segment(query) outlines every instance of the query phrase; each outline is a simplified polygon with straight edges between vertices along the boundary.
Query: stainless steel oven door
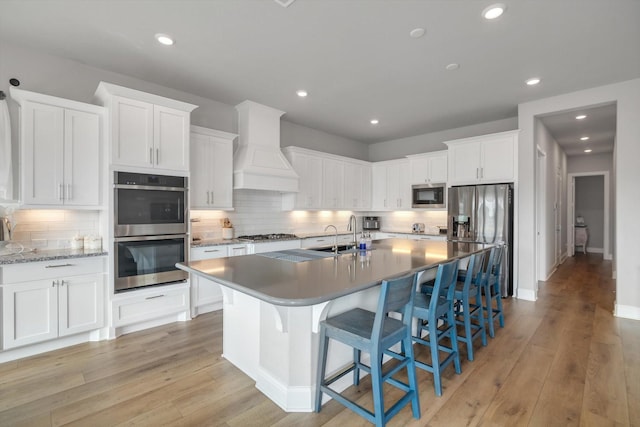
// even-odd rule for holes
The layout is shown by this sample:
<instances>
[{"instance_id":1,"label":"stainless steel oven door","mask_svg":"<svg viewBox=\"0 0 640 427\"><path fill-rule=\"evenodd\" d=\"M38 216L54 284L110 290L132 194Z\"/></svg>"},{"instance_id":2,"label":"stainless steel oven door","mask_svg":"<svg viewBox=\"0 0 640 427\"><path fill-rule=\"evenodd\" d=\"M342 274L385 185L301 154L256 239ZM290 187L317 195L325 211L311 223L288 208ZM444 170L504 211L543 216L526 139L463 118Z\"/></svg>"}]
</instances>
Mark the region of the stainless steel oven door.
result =
<instances>
[{"instance_id":1,"label":"stainless steel oven door","mask_svg":"<svg viewBox=\"0 0 640 427\"><path fill-rule=\"evenodd\" d=\"M124 185L116 184L114 196L114 231L116 237L145 235L180 234L187 232L186 218L188 205L186 188L172 187L159 187L140 185Z\"/></svg>"},{"instance_id":2,"label":"stainless steel oven door","mask_svg":"<svg viewBox=\"0 0 640 427\"><path fill-rule=\"evenodd\" d=\"M176 263L183 262L187 259L188 235L162 235L160 236L145 236L114 238L115 278L115 292L159 284L185 281L189 274L175 267Z\"/></svg>"}]
</instances>

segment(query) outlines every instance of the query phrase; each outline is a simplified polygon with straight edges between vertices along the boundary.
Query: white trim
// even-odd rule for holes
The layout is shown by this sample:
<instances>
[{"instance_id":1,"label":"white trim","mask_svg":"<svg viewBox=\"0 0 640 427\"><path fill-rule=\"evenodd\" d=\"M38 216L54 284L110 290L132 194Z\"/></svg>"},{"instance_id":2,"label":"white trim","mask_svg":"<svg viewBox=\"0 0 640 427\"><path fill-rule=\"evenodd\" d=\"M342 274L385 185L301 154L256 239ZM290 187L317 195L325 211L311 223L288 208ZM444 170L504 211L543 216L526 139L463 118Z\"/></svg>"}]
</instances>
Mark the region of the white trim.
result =
<instances>
[{"instance_id":1,"label":"white trim","mask_svg":"<svg viewBox=\"0 0 640 427\"><path fill-rule=\"evenodd\" d=\"M640 307L631 306L618 304L616 302L614 310L614 316L624 318L635 320L640 320Z\"/></svg>"},{"instance_id":2,"label":"white trim","mask_svg":"<svg viewBox=\"0 0 640 427\"><path fill-rule=\"evenodd\" d=\"M541 242L546 242L546 200L545 193L546 185L541 185L541 179L546 184L547 153L538 145L536 145L535 183L536 190L535 193L535 210L534 214L535 220L535 244L536 248L535 253L536 260L535 261L535 287L536 291L538 281L543 280L546 274L545 268L546 250L545 245Z\"/></svg>"},{"instance_id":3,"label":"white trim","mask_svg":"<svg viewBox=\"0 0 640 427\"><path fill-rule=\"evenodd\" d=\"M604 252L603 248L599 248L587 247L586 250L587 252L592 253L604 253Z\"/></svg>"},{"instance_id":4,"label":"white trim","mask_svg":"<svg viewBox=\"0 0 640 427\"><path fill-rule=\"evenodd\" d=\"M516 298L519 299L531 301L536 301L537 299L535 291L530 289L523 289L519 288L517 292Z\"/></svg>"}]
</instances>

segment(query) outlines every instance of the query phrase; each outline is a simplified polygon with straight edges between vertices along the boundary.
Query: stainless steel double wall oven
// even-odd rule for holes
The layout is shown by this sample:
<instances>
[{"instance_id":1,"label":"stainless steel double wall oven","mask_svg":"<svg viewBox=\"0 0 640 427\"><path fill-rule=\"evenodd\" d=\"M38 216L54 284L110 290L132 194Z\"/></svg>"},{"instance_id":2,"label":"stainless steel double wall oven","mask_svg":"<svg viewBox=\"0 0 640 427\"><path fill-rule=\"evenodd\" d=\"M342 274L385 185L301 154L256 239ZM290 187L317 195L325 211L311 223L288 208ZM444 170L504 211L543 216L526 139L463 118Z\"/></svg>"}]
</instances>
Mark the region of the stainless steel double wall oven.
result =
<instances>
[{"instance_id":1,"label":"stainless steel double wall oven","mask_svg":"<svg viewBox=\"0 0 640 427\"><path fill-rule=\"evenodd\" d=\"M116 171L114 183L114 230L115 290L117 292L148 286L187 280L187 273L176 268L175 263L186 261L188 245L187 200L188 195L187 178L183 177L145 174Z\"/></svg>"}]
</instances>

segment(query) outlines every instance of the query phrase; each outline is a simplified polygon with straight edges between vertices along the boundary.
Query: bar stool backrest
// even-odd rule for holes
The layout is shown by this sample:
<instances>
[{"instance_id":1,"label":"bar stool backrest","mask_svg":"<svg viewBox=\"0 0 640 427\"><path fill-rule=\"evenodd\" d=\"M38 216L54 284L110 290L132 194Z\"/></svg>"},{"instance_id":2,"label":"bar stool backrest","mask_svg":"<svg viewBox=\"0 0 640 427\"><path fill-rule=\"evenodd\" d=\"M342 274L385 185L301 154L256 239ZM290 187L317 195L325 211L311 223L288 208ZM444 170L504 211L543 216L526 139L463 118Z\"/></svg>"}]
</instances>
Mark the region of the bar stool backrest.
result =
<instances>
[{"instance_id":1,"label":"bar stool backrest","mask_svg":"<svg viewBox=\"0 0 640 427\"><path fill-rule=\"evenodd\" d=\"M452 300L455 289L455 285L457 281L458 267L458 260L453 260L446 263L439 264L434 285L433 293L430 300L429 306L429 310L435 313L440 297L448 300Z\"/></svg>"},{"instance_id":2,"label":"bar stool backrest","mask_svg":"<svg viewBox=\"0 0 640 427\"><path fill-rule=\"evenodd\" d=\"M372 341L379 340L382 334L384 322L389 312L396 312L401 313L403 322L408 329L411 326L413 303L415 293L414 289L415 273L398 278L389 280L384 280L382 284L372 331Z\"/></svg>"}]
</instances>

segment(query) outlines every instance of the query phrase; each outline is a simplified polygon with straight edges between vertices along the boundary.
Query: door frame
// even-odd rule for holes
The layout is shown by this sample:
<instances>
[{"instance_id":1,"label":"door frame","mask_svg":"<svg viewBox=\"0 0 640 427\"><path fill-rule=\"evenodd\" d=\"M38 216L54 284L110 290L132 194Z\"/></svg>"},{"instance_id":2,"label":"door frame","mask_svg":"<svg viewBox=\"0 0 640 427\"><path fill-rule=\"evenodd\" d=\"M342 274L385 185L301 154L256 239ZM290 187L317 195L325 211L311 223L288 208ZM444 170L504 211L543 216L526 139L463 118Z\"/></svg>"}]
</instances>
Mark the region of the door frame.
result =
<instances>
[{"instance_id":1,"label":"door frame","mask_svg":"<svg viewBox=\"0 0 640 427\"><path fill-rule=\"evenodd\" d=\"M610 212L611 208L610 203L610 189L609 185L610 171L592 171L594 172L571 173L567 174L567 196L568 200L567 207L567 252L568 256L574 256L575 252L574 230L575 224L575 177L598 176L603 176L604 180L604 204L603 208L604 212L604 225L603 234L604 238L603 259L608 260L612 260L612 255L610 247Z\"/></svg>"},{"instance_id":2,"label":"door frame","mask_svg":"<svg viewBox=\"0 0 640 427\"><path fill-rule=\"evenodd\" d=\"M535 253L536 259L535 267L536 277L536 293L538 281L545 281L547 274L544 270L545 264L543 261L546 259L546 196L545 198L546 182L547 154L538 144L536 147L535 185L536 189L535 194L535 212L536 240L535 238L536 249Z\"/></svg>"}]
</instances>

